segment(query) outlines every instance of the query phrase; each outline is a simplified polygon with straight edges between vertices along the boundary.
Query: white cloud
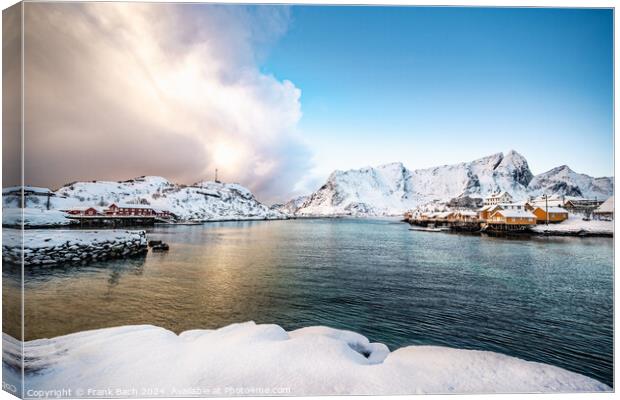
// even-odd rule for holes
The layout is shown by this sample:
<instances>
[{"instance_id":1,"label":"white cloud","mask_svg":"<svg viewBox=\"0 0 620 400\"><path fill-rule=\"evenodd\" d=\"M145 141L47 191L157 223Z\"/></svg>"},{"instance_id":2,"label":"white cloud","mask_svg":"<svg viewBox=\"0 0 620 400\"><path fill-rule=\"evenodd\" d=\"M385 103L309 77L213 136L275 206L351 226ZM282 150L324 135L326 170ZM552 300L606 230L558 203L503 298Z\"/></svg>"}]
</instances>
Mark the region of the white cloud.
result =
<instances>
[{"instance_id":1,"label":"white cloud","mask_svg":"<svg viewBox=\"0 0 620 400\"><path fill-rule=\"evenodd\" d=\"M269 45L286 31L289 16L287 7L253 7L173 4L107 3L71 4L27 3L26 11L26 181L35 184L57 185L76 179L119 179L143 174L162 175L174 180L189 182L211 177L216 166L224 180L241 182L266 200L286 197L310 163L310 155L296 129L301 114L299 89L292 83L260 72L257 61Z\"/></svg>"}]
</instances>

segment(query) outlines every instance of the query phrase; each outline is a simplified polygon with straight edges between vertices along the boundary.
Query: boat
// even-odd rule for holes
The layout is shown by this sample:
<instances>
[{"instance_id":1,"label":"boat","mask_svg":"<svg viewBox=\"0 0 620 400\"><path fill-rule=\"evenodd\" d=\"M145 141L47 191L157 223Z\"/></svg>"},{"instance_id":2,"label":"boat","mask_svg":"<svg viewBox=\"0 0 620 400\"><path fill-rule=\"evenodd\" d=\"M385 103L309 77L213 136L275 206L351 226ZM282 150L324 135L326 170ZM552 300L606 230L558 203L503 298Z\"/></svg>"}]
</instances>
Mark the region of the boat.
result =
<instances>
[{"instance_id":1,"label":"boat","mask_svg":"<svg viewBox=\"0 0 620 400\"><path fill-rule=\"evenodd\" d=\"M152 246L152 251L157 252L168 251L169 249L169 245L166 243L162 243Z\"/></svg>"},{"instance_id":2,"label":"boat","mask_svg":"<svg viewBox=\"0 0 620 400\"><path fill-rule=\"evenodd\" d=\"M422 227L412 227L408 229L411 231L418 231L435 232L440 232L444 231L440 228Z\"/></svg>"}]
</instances>

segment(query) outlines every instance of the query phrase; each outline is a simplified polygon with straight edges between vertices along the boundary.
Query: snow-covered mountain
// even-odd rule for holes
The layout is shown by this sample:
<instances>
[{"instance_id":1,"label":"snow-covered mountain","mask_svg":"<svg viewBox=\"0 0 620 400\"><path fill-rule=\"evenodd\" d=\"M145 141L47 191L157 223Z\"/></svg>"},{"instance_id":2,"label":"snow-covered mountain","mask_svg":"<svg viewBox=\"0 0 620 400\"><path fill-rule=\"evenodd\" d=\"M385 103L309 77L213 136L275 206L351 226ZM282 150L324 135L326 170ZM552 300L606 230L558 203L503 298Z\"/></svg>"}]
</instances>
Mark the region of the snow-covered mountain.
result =
<instances>
[{"instance_id":1,"label":"snow-covered mountain","mask_svg":"<svg viewBox=\"0 0 620 400\"><path fill-rule=\"evenodd\" d=\"M584 174L576 173L567 166L563 165L541 174L535 176L529 184L528 189L531 195L538 195L546 193L577 197L605 199L613 194L613 178L607 177L594 178Z\"/></svg>"},{"instance_id":2,"label":"snow-covered mountain","mask_svg":"<svg viewBox=\"0 0 620 400\"><path fill-rule=\"evenodd\" d=\"M374 215L394 213L399 213L404 204L412 204L409 196L412 192L411 188L407 186L411 177L409 171L400 163L393 163L374 168L368 167L357 170L341 171L336 171L332 173L326 183L317 191L312 194L300 205L295 214L300 215Z\"/></svg>"},{"instance_id":3,"label":"snow-covered mountain","mask_svg":"<svg viewBox=\"0 0 620 400\"><path fill-rule=\"evenodd\" d=\"M321 188L307 197L303 202L290 202L284 207L277 208L290 215L306 216L311 215L325 216L332 215L401 215L404 211L429 203L445 203L453 199L467 196L473 198L483 198L493 192L507 191L517 200L525 200L530 196L544 193L561 195L605 198L613 194L613 178L593 178L586 175L575 173L566 167L561 167L537 176L533 175L525 158L515 151L511 150L505 154L499 153L469 162L424 169L408 170L401 162L353 170L333 172Z\"/></svg>"},{"instance_id":4,"label":"snow-covered mountain","mask_svg":"<svg viewBox=\"0 0 620 400\"><path fill-rule=\"evenodd\" d=\"M282 204L281 203L273 204L270 208L278 211L283 213L287 215L292 215L308 200L309 196L303 195L305 196L299 196L295 197L287 202Z\"/></svg>"},{"instance_id":5,"label":"snow-covered mountain","mask_svg":"<svg viewBox=\"0 0 620 400\"><path fill-rule=\"evenodd\" d=\"M55 192L56 196L51 198L51 208L61 210L79 206L105 206L115 203L147 204L157 208L171 211L181 219L198 221L219 220L274 219L284 218L285 215L259 202L249 190L240 185L231 183L200 182L190 186L173 183L164 178L155 176L146 176L119 182L109 181L75 182L66 185ZM36 197L29 197L27 207L45 208L47 204ZM5 207L11 207L17 205L5 204L12 199L4 197Z\"/></svg>"}]
</instances>

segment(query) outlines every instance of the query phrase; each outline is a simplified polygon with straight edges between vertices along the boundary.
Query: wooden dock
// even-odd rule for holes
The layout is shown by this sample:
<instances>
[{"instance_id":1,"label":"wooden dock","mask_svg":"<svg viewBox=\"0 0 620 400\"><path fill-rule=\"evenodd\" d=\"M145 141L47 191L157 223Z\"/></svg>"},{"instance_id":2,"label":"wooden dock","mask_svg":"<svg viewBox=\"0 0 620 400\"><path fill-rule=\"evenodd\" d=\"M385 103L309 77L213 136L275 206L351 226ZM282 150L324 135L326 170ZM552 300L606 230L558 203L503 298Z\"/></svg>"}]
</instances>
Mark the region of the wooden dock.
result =
<instances>
[{"instance_id":1,"label":"wooden dock","mask_svg":"<svg viewBox=\"0 0 620 400\"><path fill-rule=\"evenodd\" d=\"M124 227L147 226L153 226L156 222L169 223L169 220L155 216L131 216L109 215L67 215L67 218L70 219L79 221L80 227Z\"/></svg>"},{"instance_id":2,"label":"wooden dock","mask_svg":"<svg viewBox=\"0 0 620 400\"><path fill-rule=\"evenodd\" d=\"M408 222L410 225L428 228L445 228L455 232L465 232L474 233L478 232L507 233L525 233L530 231L531 225L517 224L512 224L500 222L488 222L484 220L466 221L459 220L433 219L423 219L405 218L404 222Z\"/></svg>"}]
</instances>

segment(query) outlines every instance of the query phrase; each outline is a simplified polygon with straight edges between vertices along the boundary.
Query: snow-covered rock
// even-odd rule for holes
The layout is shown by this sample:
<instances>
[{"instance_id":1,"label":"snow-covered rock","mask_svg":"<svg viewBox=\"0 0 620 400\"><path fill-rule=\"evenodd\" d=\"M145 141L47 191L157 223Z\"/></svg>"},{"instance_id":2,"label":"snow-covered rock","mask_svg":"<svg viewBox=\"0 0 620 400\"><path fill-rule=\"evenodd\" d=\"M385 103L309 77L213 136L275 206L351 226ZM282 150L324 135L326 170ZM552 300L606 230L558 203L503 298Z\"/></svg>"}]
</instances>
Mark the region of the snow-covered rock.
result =
<instances>
[{"instance_id":1,"label":"snow-covered rock","mask_svg":"<svg viewBox=\"0 0 620 400\"><path fill-rule=\"evenodd\" d=\"M81 332L51 339L34 340L24 343L25 387L30 393L61 388L72 389L74 397L149 397L261 395L330 395L345 394L370 395L440 393L579 392L611 391L610 387L593 379L557 367L535 362L530 362L496 353L431 346L413 346L401 348L391 352L382 344L369 342L367 338L357 333L321 327L311 327L288 332L276 325L258 325L248 322L213 330L192 330L178 334L153 326L126 326ZM17 386L20 373L21 345L13 338L3 333L4 371L2 381ZM158 389L154 392L133 394L121 391L131 388Z\"/></svg>"},{"instance_id":2,"label":"snow-covered rock","mask_svg":"<svg viewBox=\"0 0 620 400\"><path fill-rule=\"evenodd\" d=\"M593 178L583 174L577 174L571 171L559 173L554 170L537 176L533 175L525 158L515 151L510 151L505 154L499 153L469 162L415 170L408 170L401 162L347 171L336 171L331 174L327 181L320 189L313 193L296 210L291 211L297 203L291 202L282 210L292 215L315 215L319 216L342 215L399 215L408 210L421 206L432 204L434 209L437 205L448 203L452 199L468 197L472 199L483 198L494 192L508 191L515 200L523 200L541 193L562 195L576 193L586 197L593 196L603 198L613 195L613 178Z\"/></svg>"},{"instance_id":3,"label":"snow-covered rock","mask_svg":"<svg viewBox=\"0 0 620 400\"><path fill-rule=\"evenodd\" d=\"M48 265L77 263L114 258L120 258L145 253L147 249L146 232L139 230L65 230L31 229L26 230L10 229L3 229L2 258L4 262L21 265Z\"/></svg>"},{"instance_id":4,"label":"snow-covered rock","mask_svg":"<svg viewBox=\"0 0 620 400\"><path fill-rule=\"evenodd\" d=\"M66 185L55 192L55 196L50 199L52 209L60 210L86 206L107 206L113 203L129 203L149 205L155 208L168 210L181 219L200 221L268 219L285 219L285 215L259 202L249 190L242 186L234 183L200 182L190 186L173 183L164 178L155 176L147 176L124 181L106 181L74 182ZM41 208L46 206L35 197L28 197L26 206L32 208ZM6 207L13 201L6 195L3 200Z\"/></svg>"}]
</instances>

